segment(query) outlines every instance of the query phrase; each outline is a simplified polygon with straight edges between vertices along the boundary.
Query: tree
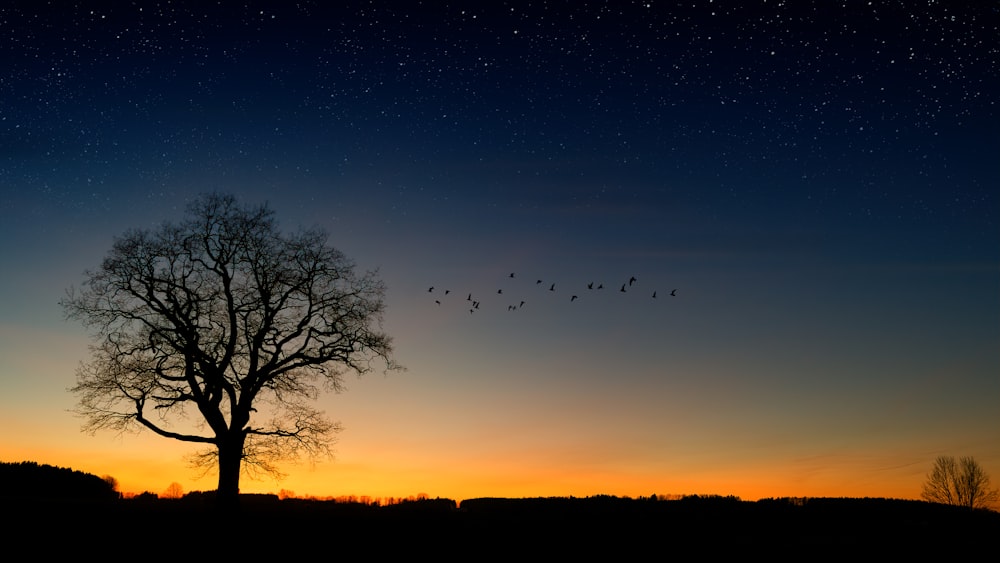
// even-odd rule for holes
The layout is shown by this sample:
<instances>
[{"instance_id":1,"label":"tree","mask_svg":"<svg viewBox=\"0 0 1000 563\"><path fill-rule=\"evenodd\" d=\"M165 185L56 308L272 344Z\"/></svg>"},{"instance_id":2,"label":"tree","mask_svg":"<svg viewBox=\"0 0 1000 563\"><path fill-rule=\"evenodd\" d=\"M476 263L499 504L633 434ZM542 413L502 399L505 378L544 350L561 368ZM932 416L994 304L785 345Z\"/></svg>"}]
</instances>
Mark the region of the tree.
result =
<instances>
[{"instance_id":1,"label":"tree","mask_svg":"<svg viewBox=\"0 0 1000 563\"><path fill-rule=\"evenodd\" d=\"M986 508L992 503L1000 499L1000 491L990 488L990 478L972 456L963 457L958 460L951 456L939 456L936 461L924 484L921 496L927 501L966 507L971 509Z\"/></svg>"},{"instance_id":2,"label":"tree","mask_svg":"<svg viewBox=\"0 0 1000 563\"><path fill-rule=\"evenodd\" d=\"M240 472L260 470L274 474L276 460L329 455L338 426L309 404L322 390L342 391L344 373L366 374L378 363L387 370L401 369L391 357L391 339L381 330L385 287L372 270L358 276L352 262L329 244L323 231L311 228L292 234L279 233L273 211L266 206L242 206L232 195L209 194L192 201L182 222L148 230L131 230L116 239L99 268L86 272L82 290L70 289L61 303L68 318L81 321L92 333L91 359L78 369L74 388L85 431L147 429L163 437L207 446L195 459L218 471L217 499L229 505L238 502ZM193 413L198 424L192 426L185 418Z\"/></svg>"},{"instance_id":3,"label":"tree","mask_svg":"<svg viewBox=\"0 0 1000 563\"><path fill-rule=\"evenodd\" d=\"M168 499L181 499L184 495L183 488L180 484L176 482L172 482L165 490L160 496L160 497Z\"/></svg>"},{"instance_id":4,"label":"tree","mask_svg":"<svg viewBox=\"0 0 1000 563\"><path fill-rule=\"evenodd\" d=\"M108 474L101 476L101 478L108 486L113 491L117 494L120 494L118 480L114 477Z\"/></svg>"}]
</instances>

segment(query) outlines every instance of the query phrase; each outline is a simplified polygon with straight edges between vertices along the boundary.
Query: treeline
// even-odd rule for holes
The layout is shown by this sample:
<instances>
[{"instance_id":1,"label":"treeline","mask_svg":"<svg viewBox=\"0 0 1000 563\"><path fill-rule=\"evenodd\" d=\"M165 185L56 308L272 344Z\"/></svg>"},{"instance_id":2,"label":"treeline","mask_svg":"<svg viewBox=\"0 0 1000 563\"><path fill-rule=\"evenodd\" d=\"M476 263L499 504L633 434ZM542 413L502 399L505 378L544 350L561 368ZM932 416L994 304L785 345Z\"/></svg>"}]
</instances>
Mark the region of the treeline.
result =
<instances>
[{"instance_id":1,"label":"treeline","mask_svg":"<svg viewBox=\"0 0 1000 563\"><path fill-rule=\"evenodd\" d=\"M0 498L67 500L113 500L120 497L114 480L109 477L102 477L72 469L25 461L21 462L0 462L0 483L4 483L0 490Z\"/></svg>"},{"instance_id":2,"label":"treeline","mask_svg":"<svg viewBox=\"0 0 1000 563\"><path fill-rule=\"evenodd\" d=\"M119 548L145 548L151 531L171 531L182 521L209 556L231 555L231 546L204 532L219 529L220 522L230 522L229 531L248 532L241 527L254 522L248 533L261 535L260 553L288 558L313 554L315 539L328 537L331 531L355 544L368 546L378 554L442 553L442 548L473 557L487 552L494 555L553 557L608 555L620 560L656 551L696 547L704 555L744 555L748 553L807 555L839 547L852 555L859 546L881 546L883 555L896 557L906 552L919 556L937 548L972 553L992 544L1000 529L1000 513L913 500L874 498L777 498L747 501L734 496L702 495L653 495L637 498L602 495L586 497L480 498L457 501L420 495L388 502L367 497L302 498L289 494L247 494L240 497L239 516L235 518L226 508L221 516L213 492L190 492L178 498L161 498L152 492L125 499L114 491L112 479L61 468L27 462L0 464L0 477L6 485L0 495L0 507L10 516L6 531L11 538L27 537L39 529L57 530L69 545L93 540L114 529ZM74 499L120 499L82 502Z\"/></svg>"}]
</instances>

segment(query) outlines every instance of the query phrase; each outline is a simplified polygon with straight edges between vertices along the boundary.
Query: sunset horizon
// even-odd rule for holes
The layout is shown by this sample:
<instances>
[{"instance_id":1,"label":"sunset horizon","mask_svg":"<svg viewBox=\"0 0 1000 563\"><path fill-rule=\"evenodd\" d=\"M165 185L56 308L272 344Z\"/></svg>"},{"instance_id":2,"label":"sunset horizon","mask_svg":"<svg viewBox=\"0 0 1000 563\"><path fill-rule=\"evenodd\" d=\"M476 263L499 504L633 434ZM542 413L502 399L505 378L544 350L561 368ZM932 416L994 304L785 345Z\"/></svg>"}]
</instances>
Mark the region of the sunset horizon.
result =
<instances>
[{"instance_id":1,"label":"sunset horizon","mask_svg":"<svg viewBox=\"0 0 1000 563\"><path fill-rule=\"evenodd\" d=\"M434 475L425 466L413 468L402 460L375 466L371 461L383 457L372 453L318 462L314 468L307 462L281 465L286 477L280 480L242 476L240 494L267 494L293 498L326 500L352 498L384 499L445 498L457 501L480 498L580 498L603 495L631 498L701 496L733 496L745 501L779 498L877 498L918 500L934 459L912 460L872 456L862 459L796 460L783 467L760 466L731 477L722 469L712 472L675 475L642 475L608 472L604 474L540 472L532 475L520 469L516 481L510 483L507 473L487 463L479 472L468 466ZM146 492L161 495L171 484L179 484L184 493L215 491L216 475L200 476L184 462L183 445L157 444L163 439L130 435L110 442L85 435L86 439L101 442L101 448L82 447L78 458L49 456L32 449L12 452L5 452L4 462L36 462L114 478L120 493L129 498ZM154 455L144 458L131 442L146 442L148 447L175 451L181 455L174 460ZM523 465L510 459L511 466Z\"/></svg>"}]
</instances>

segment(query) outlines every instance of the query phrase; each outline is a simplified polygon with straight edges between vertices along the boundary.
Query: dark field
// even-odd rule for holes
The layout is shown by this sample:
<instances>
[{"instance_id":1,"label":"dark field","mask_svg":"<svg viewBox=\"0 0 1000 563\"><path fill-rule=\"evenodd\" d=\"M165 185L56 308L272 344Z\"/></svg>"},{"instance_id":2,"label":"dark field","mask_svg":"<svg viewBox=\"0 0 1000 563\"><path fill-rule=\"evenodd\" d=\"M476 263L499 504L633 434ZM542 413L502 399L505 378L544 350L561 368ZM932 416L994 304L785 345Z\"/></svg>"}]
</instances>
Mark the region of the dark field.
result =
<instances>
[{"instance_id":1,"label":"dark field","mask_svg":"<svg viewBox=\"0 0 1000 563\"><path fill-rule=\"evenodd\" d=\"M658 560L764 555L770 560L810 560L849 556L863 559L939 555L949 557L995 554L1000 532L1000 512L969 510L917 501L878 499L788 499L744 501L729 497L686 497L678 501L608 497L525 499L472 499L458 504L448 499L419 500L385 507L248 495L238 510L220 511L206 498L89 501L2 499L7 547L33 543L37 553L74 553L150 559L236 557L253 561L298 556L331 559L343 558L431 557L437 560L515 558L523 560L605 557L615 559L653 556Z\"/></svg>"}]
</instances>

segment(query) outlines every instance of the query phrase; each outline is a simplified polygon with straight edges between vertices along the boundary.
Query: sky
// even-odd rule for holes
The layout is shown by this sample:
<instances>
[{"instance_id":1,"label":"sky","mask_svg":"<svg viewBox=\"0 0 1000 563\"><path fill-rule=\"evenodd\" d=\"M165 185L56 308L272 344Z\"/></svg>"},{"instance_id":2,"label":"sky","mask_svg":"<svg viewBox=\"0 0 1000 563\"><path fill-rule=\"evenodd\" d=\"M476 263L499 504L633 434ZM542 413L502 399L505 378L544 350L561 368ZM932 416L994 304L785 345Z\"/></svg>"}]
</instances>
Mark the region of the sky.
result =
<instances>
[{"instance_id":1,"label":"sky","mask_svg":"<svg viewBox=\"0 0 1000 563\"><path fill-rule=\"evenodd\" d=\"M352 2L4 2L0 14L0 461L34 461L115 477L124 491L211 490L216 480L189 467L192 446L149 434L82 433L71 392L77 367L88 359L88 331L65 318L58 301L107 255L116 235L180 219L188 202L206 192L224 192L273 209L283 229L320 226L361 271L376 270L387 287L384 323L403 371L347 379L344 393L323 395L315 404L343 426L332 458L284 465L285 479L242 479L243 492L291 491L297 495L450 498L676 494L916 498L937 455L973 456L1000 486L1000 76L1000 12L995 3L922 1Z\"/></svg>"}]
</instances>

